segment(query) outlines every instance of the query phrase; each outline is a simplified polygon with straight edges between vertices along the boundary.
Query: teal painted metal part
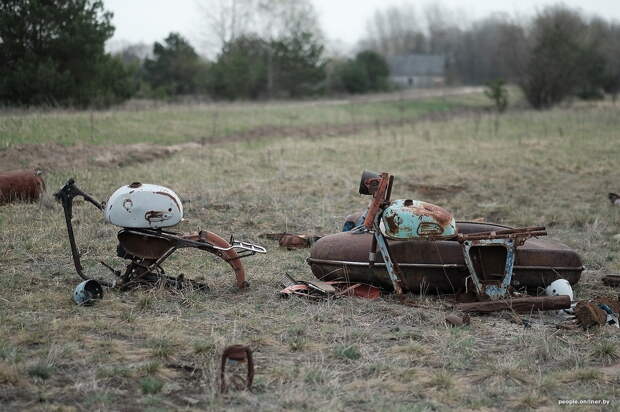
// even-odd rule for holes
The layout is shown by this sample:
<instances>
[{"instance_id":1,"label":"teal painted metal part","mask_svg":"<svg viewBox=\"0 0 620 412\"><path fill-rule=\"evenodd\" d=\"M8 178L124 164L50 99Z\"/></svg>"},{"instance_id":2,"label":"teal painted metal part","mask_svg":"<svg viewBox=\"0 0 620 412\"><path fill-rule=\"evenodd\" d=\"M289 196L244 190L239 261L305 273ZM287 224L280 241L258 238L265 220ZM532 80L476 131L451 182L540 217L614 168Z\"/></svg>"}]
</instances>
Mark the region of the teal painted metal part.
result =
<instances>
[{"instance_id":1,"label":"teal painted metal part","mask_svg":"<svg viewBox=\"0 0 620 412\"><path fill-rule=\"evenodd\" d=\"M401 240L416 238L431 238L438 239L454 237L457 232L455 219L448 211L438 206L422 201L406 199L407 200L395 200L384 211L381 222L381 230L384 235L390 239Z\"/></svg>"}]
</instances>

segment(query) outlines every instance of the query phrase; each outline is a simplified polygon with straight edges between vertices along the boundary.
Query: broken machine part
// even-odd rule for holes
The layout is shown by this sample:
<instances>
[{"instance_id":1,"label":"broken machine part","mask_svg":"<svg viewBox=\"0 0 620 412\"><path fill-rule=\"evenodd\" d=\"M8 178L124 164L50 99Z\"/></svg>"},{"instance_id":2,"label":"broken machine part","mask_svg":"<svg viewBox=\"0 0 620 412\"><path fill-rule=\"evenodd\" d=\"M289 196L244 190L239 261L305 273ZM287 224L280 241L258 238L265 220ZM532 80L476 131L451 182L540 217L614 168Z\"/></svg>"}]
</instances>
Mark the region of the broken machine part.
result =
<instances>
[{"instance_id":1,"label":"broken machine part","mask_svg":"<svg viewBox=\"0 0 620 412\"><path fill-rule=\"evenodd\" d=\"M545 288L553 281L563 278L573 285L578 282L584 268L578 254L565 245L548 239L540 239L548 233L543 226L515 228L485 222L456 222L451 213L439 206L412 199L390 200L394 176L388 173L377 173L364 171L358 192L363 195L371 195L372 199L366 212L349 215L341 233L324 236L314 243L307 261L316 277L324 281L342 281L367 283L393 290L398 294L405 292L472 294L479 301L511 298L514 289L529 291Z\"/></svg>"},{"instance_id":2,"label":"broken machine part","mask_svg":"<svg viewBox=\"0 0 620 412\"><path fill-rule=\"evenodd\" d=\"M90 280L84 273L76 243L72 222L72 210L74 197L81 197L104 213L106 221L122 228L118 233L117 255L129 261L123 272L115 270L101 262L119 278L114 282L99 281L103 285L109 287L119 287L122 291L136 286L162 284L167 287L182 288L186 283L198 289L208 289L204 283L186 279L182 276L172 277L165 274L162 265L177 249L194 248L211 253L227 262L235 272L237 287L241 289L248 286L245 276L245 270L239 259L259 253L266 253L266 249L254 243L239 241L232 238L228 241L209 231L201 231L190 233L179 233L166 229L181 222L183 218L183 207L179 198L172 190L158 185L135 183L119 188L110 198L105 205L80 189L71 178L54 196L62 203L74 265L77 273L83 280Z\"/></svg>"},{"instance_id":3,"label":"broken machine part","mask_svg":"<svg viewBox=\"0 0 620 412\"><path fill-rule=\"evenodd\" d=\"M354 296L373 300L379 298L381 294L380 289L374 286L360 283L353 283L341 281L329 282L324 282L316 280L311 282L296 280L286 273L280 284L285 288L280 291L280 297L298 296L307 298L313 300L325 300L331 298L337 298L345 296Z\"/></svg>"}]
</instances>

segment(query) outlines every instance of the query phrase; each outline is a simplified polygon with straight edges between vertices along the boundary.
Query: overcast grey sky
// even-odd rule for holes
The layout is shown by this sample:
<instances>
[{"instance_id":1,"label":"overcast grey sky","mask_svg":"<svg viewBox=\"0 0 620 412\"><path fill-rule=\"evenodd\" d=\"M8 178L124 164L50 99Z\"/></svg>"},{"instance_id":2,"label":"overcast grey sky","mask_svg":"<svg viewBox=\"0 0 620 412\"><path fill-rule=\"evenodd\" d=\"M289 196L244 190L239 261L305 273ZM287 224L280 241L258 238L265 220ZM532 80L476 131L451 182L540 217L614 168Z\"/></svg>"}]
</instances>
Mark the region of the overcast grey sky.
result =
<instances>
[{"instance_id":1,"label":"overcast grey sky","mask_svg":"<svg viewBox=\"0 0 620 412\"><path fill-rule=\"evenodd\" d=\"M104 0L105 8L115 13L113 21L116 28L115 36L109 44L110 48L117 48L124 43L144 42L149 44L162 39L171 31L179 32L186 37L199 49L201 41L201 17L196 0ZM324 32L330 40L353 46L364 34L367 19L372 16L375 10L393 4L414 3L420 12L427 1L385 0L312 0L318 10ZM451 10L455 10L463 20L469 20L485 16L494 12L505 12L510 14L531 15L538 9L549 4L557 4L558 0L478 0L474 1L456 0L441 0L441 4ZM564 0L563 3L571 7L577 7L590 14L597 14L603 17L620 20L620 0ZM210 0L200 0L202 4L208 5Z\"/></svg>"}]
</instances>

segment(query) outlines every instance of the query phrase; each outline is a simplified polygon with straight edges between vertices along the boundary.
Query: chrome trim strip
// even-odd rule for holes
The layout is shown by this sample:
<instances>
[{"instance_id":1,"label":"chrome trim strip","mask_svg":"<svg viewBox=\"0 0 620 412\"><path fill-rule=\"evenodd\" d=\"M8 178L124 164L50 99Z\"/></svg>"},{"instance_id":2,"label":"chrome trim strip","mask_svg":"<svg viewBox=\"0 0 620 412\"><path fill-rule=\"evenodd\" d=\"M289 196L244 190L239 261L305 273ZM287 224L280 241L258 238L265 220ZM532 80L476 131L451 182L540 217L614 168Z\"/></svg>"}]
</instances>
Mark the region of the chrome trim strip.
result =
<instances>
[{"instance_id":1,"label":"chrome trim strip","mask_svg":"<svg viewBox=\"0 0 620 412\"><path fill-rule=\"evenodd\" d=\"M311 263L344 266L352 266L365 267L369 266L369 262L357 262L345 261L329 260L310 258L309 256L306 260L308 264L313 264ZM585 270L585 266L575 267L563 267L541 266L518 266L514 265L514 270L577 270L581 271ZM404 263L399 263L399 266L404 267L438 268L461 268L466 269L466 265L454 264L426 264ZM376 262L373 266L385 266L385 263L381 262Z\"/></svg>"}]
</instances>

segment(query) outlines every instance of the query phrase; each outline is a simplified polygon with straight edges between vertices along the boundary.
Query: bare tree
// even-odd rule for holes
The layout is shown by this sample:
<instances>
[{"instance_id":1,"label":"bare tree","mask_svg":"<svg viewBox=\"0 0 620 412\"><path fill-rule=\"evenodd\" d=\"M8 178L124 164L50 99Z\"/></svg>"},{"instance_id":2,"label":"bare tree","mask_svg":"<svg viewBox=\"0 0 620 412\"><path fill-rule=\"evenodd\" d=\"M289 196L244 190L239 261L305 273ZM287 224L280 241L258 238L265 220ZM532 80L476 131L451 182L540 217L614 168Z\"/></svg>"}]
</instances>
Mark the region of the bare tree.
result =
<instances>
[{"instance_id":1,"label":"bare tree","mask_svg":"<svg viewBox=\"0 0 620 412\"><path fill-rule=\"evenodd\" d=\"M360 42L360 49L367 49L374 50L388 56L392 55L407 54L413 52L422 52L426 50L426 40L421 27L418 23L416 12L412 5L405 4L398 6L391 6L383 10L376 10L372 18L368 20L366 24L367 30L367 37Z\"/></svg>"},{"instance_id":2,"label":"bare tree","mask_svg":"<svg viewBox=\"0 0 620 412\"><path fill-rule=\"evenodd\" d=\"M253 31L254 20L257 0L195 0L205 20L205 25L203 31L203 35L207 48L211 51L219 51L225 43L233 41L239 37Z\"/></svg>"}]
</instances>

